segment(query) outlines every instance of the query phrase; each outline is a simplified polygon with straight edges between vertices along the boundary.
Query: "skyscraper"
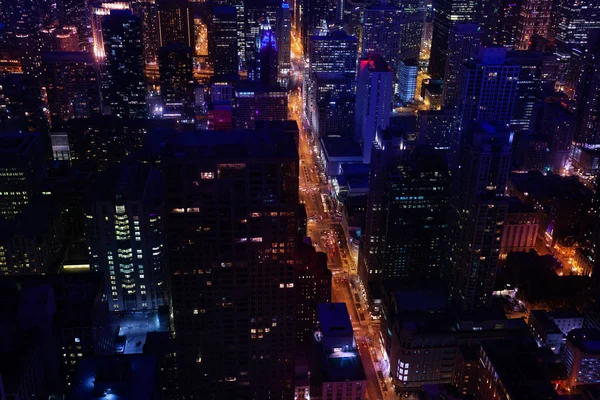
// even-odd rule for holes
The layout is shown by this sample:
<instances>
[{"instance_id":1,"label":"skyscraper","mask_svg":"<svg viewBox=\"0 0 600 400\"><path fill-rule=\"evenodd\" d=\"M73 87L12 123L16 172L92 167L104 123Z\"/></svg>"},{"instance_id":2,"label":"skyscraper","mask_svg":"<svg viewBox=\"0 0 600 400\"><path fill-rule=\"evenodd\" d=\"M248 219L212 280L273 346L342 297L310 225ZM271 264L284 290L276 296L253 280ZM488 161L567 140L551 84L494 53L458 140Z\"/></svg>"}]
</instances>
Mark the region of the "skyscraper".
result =
<instances>
[{"instance_id":1,"label":"skyscraper","mask_svg":"<svg viewBox=\"0 0 600 400\"><path fill-rule=\"evenodd\" d=\"M43 144L38 134L27 133L19 134L9 134L5 133L0 136L0 219L11 219L21 214L23 210L31 201L35 197L40 194L42 181L46 174L46 167L44 163Z\"/></svg>"},{"instance_id":2,"label":"skyscraper","mask_svg":"<svg viewBox=\"0 0 600 400\"><path fill-rule=\"evenodd\" d=\"M159 52L159 66L162 101L168 112L175 113L180 113L185 118L189 118L193 117L193 68L192 49L179 43L173 43L165 47L162 47Z\"/></svg>"},{"instance_id":3,"label":"skyscraper","mask_svg":"<svg viewBox=\"0 0 600 400\"><path fill-rule=\"evenodd\" d=\"M459 165L453 178L449 220L450 232L449 236L450 242L448 258L450 269L449 274L450 282L449 291L456 310L461 317L467 317L484 314L489 311L497 270L503 226L508 204L504 194L509 172L511 156L511 132L502 124L489 124L485 122L478 122L469 126L463 134L460 147Z\"/></svg>"},{"instance_id":4,"label":"skyscraper","mask_svg":"<svg viewBox=\"0 0 600 400\"><path fill-rule=\"evenodd\" d=\"M361 243L359 270L360 277L363 283L381 280L399 280L416 284L423 282L422 280L439 278L442 272L442 246L446 233L446 218L450 177L443 153L426 145L418 146L412 151L403 147L401 137L394 137L391 129L378 133L377 145L373 146L369 185L369 198L365 228L365 238Z\"/></svg>"},{"instance_id":5,"label":"skyscraper","mask_svg":"<svg viewBox=\"0 0 600 400\"><path fill-rule=\"evenodd\" d=\"M378 53L387 61L393 70L398 67L397 63L399 54L401 38L401 23L404 16L400 8L385 4L375 4L364 8L363 13L363 23L362 44L361 49L363 58L374 52Z\"/></svg>"},{"instance_id":6,"label":"skyscraper","mask_svg":"<svg viewBox=\"0 0 600 400\"><path fill-rule=\"evenodd\" d=\"M277 43L274 32L270 30L266 30L262 35L261 39L259 52L260 64L260 81L263 85L270 86L275 86L279 83L277 81L278 73L278 52Z\"/></svg>"},{"instance_id":7,"label":"skyscraper","mask_svg":"<svg viewBox=\"0 0 600 400\"><path fill-rule=\"evenodd\" d=\"M173 314L177 345L178 371L182 389L216 398L290 398L293 394L295 327L295 277L298 194L298 156L293 136L279 132L247 131L207 135L200 132L172 138L167 155L162 164L167 182L166 227L168 242Z\"/></svg>"},{"instance_id":8,"label":"skyscraper","mask_svg":"<svg viewBox=\"0 0 600 400\"><path fill-rule=\"evenodd\" d=\"M531 43L531 38L536 35L547 37L550 25L550 13L552 6L552 0L523 0L518 20L516 36L516 49L521 50L529 50Z\"/></svg>"},{"instance_id":9,"label":"skyscraper","mask_svg":"<svg viewBox=\"0 0 600 400\"><path fill-rule=\"evenodd\" d=\"M498 28L494 40L494 44L504 46L512 49L517 40L517 29L520 17L521 7L523 0L516 1L512 0L502 0L498 12Z\"/></svg>"},{"instance_id":10,"label":"skyscraper","mask_svg":"<svg viewBox=\"0 0 600 400\"><path fill-rule=\"evenodd\" d=\"M590 37L586 47L581 68L580 79L576 94L576 103L577 125L575 137L575 142L590 144L600 144L600 37L600 33L595 32Z\"/></svg>"},{"instance_id":11,"label":"skyscraper","mask_svg":"<svg viewBox=\"0 0 600 400\"><path fill-rule=\"evenodd\" d=\"M416 59L403 59L399 61L398 70L398 98L404 103L409 103L414 102L417 82L418 64Z\"/></svg>"},{"instance_id":12,"label":"skyscraper","mask_svg":"<svg viewBox=\"0 0 600 400\"><path fill-rule=\"evenodd\" d=\"M328 11L328 0L302 0L298 2L301 4L300 11L301 33L301 37L303 48L305 49L309 48L310 37L314 34L314 30L321 25L322 21L327 19Z\"/></svg>"},{"instance_id":13,"label":"skyscraper","mask_svg":"<svg viewBox=\"0 0 600 400\"><path fill-rule=\"evenodd\" d=\"M193 15L187 0L158 0L158 14L159 44L161 48L172 43L180 43L193 49L195 41Z\"/></svg>"},{"instance_id":14,"label":"skyscraper","mask_svg":"<svg viewBox=\"0 0 600 400\"><path fill-rule=\"evenodd\" d=\"M455 24L462 23L471 23L475 20L475 16L477 4L476 0L433 0L433 7L435 11L434 18L429 72L436 77L444 78L444 71L448 54L448 45L450 37L450 30Z\"/></svg>"},{"instance_id":15,"label":"skyscraper","mask_svg":"<svg viewBox=\"0 0 600 400\"><path fill-rule=\"evenodd\" d=\"M280 8L278 10L276 18L276 34L278 54L278 76L280 85L287 87L291 66L291 19L290 6L286 3L282 3Z\"/></svg>"},{"instance_id":16,"label":"skyscraper","mask_svg":"<svg viewBox=\"0 0 600 400\"><path fill-rule=\"evenodd\" d=\"M144 70L144 62L141 27L141 22L139 18L132 15L131 11L125 10L112 10L108 16L103 17L102 25L108 84L108 88L105 99L110 107L111 113L125 119L147 118L148 114L146 99L146 88Z\"/></svg>"},{"instance_id":17,"label":"skyscraper","mask_svg":"<svg viewBox=\"0 0 600 400\"><path fill-rule=\"evenodd\" d=\"M237 47L238 43L237 30L237 16L235 7L225 6L214 6L212 12L212 17L209 26L208 36L209 44L209 57L213 63L214 73L215 76L238 76L238 52Z\"/></svg>"},{"instance_id":18,"label":"skyscraper","mask_svg":"<svg viewBox=\"0 0 600 400\"><path fill-rule=\"evenodd\" d=\"M391 111L393 90L393 73L386 61L377 54L370 54L368 58L360 60L357 81L355 124L355 138L363 144L363 163L369 163L371 156L371 150L375 137L377 131L388 128Z\"/></svg>"},{"instance_id":19,"label":"skyscraper","mask_svg":"<svg viewBox=\"0 0 600 400\"><path fill-rule=\"evenodd\" d=\"M90 194L87 216L87 236L91 269L103 273L110 311L155 310L159 307L168 304L168 295L165 256L165 249L163 245L163 204L160 172L146 162L122 163L99 175Z\"/></svg>"},{"instance_id":20,"label":"skyscraper","mask_svg":"<svg viewBox=\"0 0 600 400\"><path fill-rule=\"evenodd\" d=\"M462 119L462 125L472 121L498 121L507 123L511 120L520 69L519 65L511 65L505 62L506 49L502 47L480 47L479 57L464 64L460 76L457 113Z\"/></svg>"},{"instance_id":21,"label":"skyscraper","mask_svg":"<svg viewBox=\"0 0 600 400\"><path fill-rule=\"evenodd\" d=\"M158 5L156 0L136 0L132 5L133 13L141 19L142 23L142 27L144 54L146 64L153 64L157 63L160 38L158 11Z\"/></svg>"},{"instance_id":22,"label":"skyscraper","mask_svg":"<svg viewBox=\"0 0 600 400\"><path fill-rule=\"evenodd\" d=\"M477 24L464 24L460 23L453 26L450 30L448 49L445 67L443 90L443 103L445 107L452 108L456 107L458 94L458 85L461 79L460 75L464 63L477 56L482 35Z\"/></svg>"},{"instance_id":23,"label":"skyscraper","mask_svg":"<svg viewBox=\"0 0 600 400\"><path fill-rule=\"evenodd\" d=\"M558 7L552 12L556 15L557 22L556 33L556 38L567 44L580 45L587 43L589 32L593 29L600 28L600 3L594 0L574 0L572 1L562 1L558 3Z\"/></svg>"},{"instance_id":24,"label":"skyscraper","mask_svg":"<svg viewBox=\"0 0 600 400\"><path fill-rule=\"evenodd\" d=\"M355 74L349 73L315 72L312 76L312 89L310 102L314 105L311 124L314 131L318 136L338 135L347 136L354 136L355 89L356 85Z\"/></svg>"},{"instance_id":25,"label":"skyscraper","mask_svg":"<svg viewBox=\"0 0 600 400\"><path fill-rule=\"evenodd\" d=\"M334 31L325 36L311 36L309 44L309 52L308 79L304 80L305 89L303 92L306 114L309 121L313 119L313 114L317 105L312 103L313 95L315 74L323 72L328 73L336 73L356 75L356 60L358 48L358 42L356 38L347 34L343 31Z\"/></svg>"},{"instance_id":26,"label":"skyscraper","mask_svg":"<svg viewBox=\"0 0 600 400\"><path fill-rule=\"evenodd\" d=\"M555 76L549 73L549 66L553 64L556 58L553 54L529 51L510 51L506 53L506 60L508 64L520 67L517 83L516 94L510 124L512 129L516 131L529 129L530 122L535 104L539 102L545 92L552 90L555 80Z\"/></svg>"},{"instance_id":27,"label":"skyscraper","mask_svg":"<svg viewBox=\"0 0 600 400\"><path fill-rule=\"evenodd\" d=\"M111 10L130 10L132 5L128 2L110 1L105 2L96 0L90 3L89 7L90 7L91 30L93 47L93 53L99 61L103 61L105 57L105 49L103 29L103 22L105 17L110 15Z\"/></svg>"},{"instance_id":28,"label":"skyscraper","mask_svg":"<svg viewBox=\"0 0 600 400\"><path fill-rule=\"evenodd\" d=\"M71 118L87 118L100 113L100 90L98 70L92 53L70 52L51 52L42 54L43 80L46 90L51 119L65 121Z\"/></svg>"}]
</instances>

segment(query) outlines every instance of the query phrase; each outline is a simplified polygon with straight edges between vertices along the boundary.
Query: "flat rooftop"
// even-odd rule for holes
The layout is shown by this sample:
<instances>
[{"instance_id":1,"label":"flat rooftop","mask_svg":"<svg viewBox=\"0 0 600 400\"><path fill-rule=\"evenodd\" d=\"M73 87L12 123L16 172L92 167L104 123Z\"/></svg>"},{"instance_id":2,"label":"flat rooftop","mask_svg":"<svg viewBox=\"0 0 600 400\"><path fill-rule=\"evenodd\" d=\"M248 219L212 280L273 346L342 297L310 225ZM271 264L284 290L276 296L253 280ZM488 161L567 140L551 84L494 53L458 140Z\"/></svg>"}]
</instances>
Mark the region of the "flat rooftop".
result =
<instances>
[{"instance_id":1,"label":"flat rooftop","mask_svg":"<svg viewBox=\"0 0 600 400\"><path fill-rule=\"evenodd\" d=\"M343 158L362 157L362 146L351 137L320 137L322 148L323 148L328 158Z\"/></svg>"},{"instance_id":2,"label":"flat rooftop","mask_svg":"<svg viewBox=\"0 0 600 400\"><path fill-rule=\"evenodd\" d=\"M322 333L324 337L343 337L348 336L353 337L353 330L348 311L345 303L323 303L318 305L318 317Z\"/></svg>"},{"instance_id":3,"label":"flat rooftop","mask_svg":"<svg viewBox=\"0 0 600 400\"><path fill-rule=\"evenodd\" d=\"M366 376L364 370L359 353L355 351L356 352L340 352L329 355L324 359L323 382L329 382L360 381L366 380Z\"/></svg>"}]
</instances>

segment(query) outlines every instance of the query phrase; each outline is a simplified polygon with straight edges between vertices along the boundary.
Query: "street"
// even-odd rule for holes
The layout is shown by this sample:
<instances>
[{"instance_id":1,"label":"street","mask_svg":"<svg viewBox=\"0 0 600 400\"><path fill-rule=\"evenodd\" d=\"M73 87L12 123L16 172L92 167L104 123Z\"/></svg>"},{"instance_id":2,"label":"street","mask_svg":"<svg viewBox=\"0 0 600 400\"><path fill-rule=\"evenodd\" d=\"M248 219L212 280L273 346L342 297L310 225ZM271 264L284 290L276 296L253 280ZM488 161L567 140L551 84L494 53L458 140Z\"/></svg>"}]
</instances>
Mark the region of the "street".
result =
<instances>
[{"instance_id":1,"label":"street","mask_svg":"<svg viewBox=\"0 0 600 400\"><path fill-rule=\"evenodd\" d=\"M321 169L318 155L308 123L304 117L302 97L299 89L290 91L289 106L290 119L296 120L300 133L299 147L300 167L299 175L300 201L305 204L308 220L307 233L316 249L328 254L328 267L333 272L332 302L344 302L347 306L353 326L356 341L366 375L368 400L385 400L397 398L393 392L386 358L381 347L378 329L371 317L358 290L355 258L351 256L341 223L341 215L336 213L335 200L331 198L331 188ZM381 381L384 376L385 382Z\"/></svg>"}]
</instances>

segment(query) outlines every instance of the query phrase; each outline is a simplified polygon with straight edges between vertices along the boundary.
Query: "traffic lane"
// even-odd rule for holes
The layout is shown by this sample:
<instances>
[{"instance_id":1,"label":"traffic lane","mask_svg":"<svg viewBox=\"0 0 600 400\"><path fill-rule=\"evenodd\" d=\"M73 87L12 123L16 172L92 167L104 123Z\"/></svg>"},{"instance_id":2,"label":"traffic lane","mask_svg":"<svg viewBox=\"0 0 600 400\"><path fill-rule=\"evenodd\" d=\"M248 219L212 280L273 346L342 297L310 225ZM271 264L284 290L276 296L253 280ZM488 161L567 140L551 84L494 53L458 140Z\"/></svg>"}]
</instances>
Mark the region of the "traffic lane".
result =
<instances>
[{"instance_id":1,"label":"traffic lane","mask_svg":"<svg viewBox=\"0 0 600 400\"><path fill-rule=\"evenodd\" d=\"M363 340L358 343L359 352L363 366L363 367L367 381L367 389L369 396L369 400L383 400L383 395L381 389L378 382L379 380L371 359L369 349L364 340Z\"/></svg>"}]
</instances>

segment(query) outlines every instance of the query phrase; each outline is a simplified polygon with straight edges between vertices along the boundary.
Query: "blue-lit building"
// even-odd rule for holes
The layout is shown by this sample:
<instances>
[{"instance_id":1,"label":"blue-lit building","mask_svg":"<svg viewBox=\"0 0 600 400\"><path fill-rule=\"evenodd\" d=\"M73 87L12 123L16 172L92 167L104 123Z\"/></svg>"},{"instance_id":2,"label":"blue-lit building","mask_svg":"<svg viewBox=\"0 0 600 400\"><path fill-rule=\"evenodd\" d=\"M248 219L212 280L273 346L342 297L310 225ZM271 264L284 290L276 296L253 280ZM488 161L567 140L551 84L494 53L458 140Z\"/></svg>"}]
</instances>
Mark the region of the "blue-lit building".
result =
<instances>
[{"instance_id":1,"label":"blue-lit building","mask_svg":"<svg viewBox=\"0 0 600 400\"><path fill-rule=\"evenodd\" d=\"M401 102L406 103L414 103L417 80L418 66L417 60L413 59L404 59L399 61L398 70L398 97Z\"/></svg>"},{"instance_id":2,"label":"blue-lit building","mask_svg":"<svg viewBox=\"0 0 600 400\"><path fill-rule=\"evenodd\" d=\"M260 41L259 57L260 59L260 83L266 86L278 86L278 54L277 41L275 37L275 33L271 30L267 30L262 33Z\"/></svg>"},{"instance_id":3,"label":"blue-lit building","mask_svg":"<svg viewBox=\"0 0 600 400\"><path fill-rule=\"evenodd\" d=\"M91 270L103 273L110 311L153 310L168 304L168 295L165 258L165 249L163 245L163 214L161 192L162 188L159 171L145 163L122 163L99 176L90 195L87 217L87 235Z\"/></svg>"}]
</instances>

